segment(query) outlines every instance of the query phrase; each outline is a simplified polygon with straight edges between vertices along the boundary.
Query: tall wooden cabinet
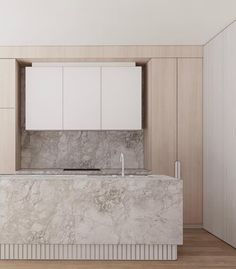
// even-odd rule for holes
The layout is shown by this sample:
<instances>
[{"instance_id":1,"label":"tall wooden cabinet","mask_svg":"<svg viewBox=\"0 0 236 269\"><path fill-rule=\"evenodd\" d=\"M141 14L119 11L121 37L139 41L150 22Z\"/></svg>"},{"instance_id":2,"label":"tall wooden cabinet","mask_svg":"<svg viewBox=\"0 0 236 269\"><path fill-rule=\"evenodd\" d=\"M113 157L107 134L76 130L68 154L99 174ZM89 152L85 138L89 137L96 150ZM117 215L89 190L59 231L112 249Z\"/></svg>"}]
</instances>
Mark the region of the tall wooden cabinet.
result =
<instances>
[{"instance_id":1,"label":"tall wooden cabinet","mask_svg":"<svg viewBox=\"0 0 236 269\"><path fill-rule=\"evenodd\" d=\"M145 117L146 115L144 133L145 145L145 167L151 170L153 174L162 174L172 176L174 176L174 167L177 156L177 116L176 112L177 106L177 91L176 87L177 81L177 59L167 59L161 58L159 59L154 59L149 61L147 67L147 83L146 102L145 106L146 110Z\"/></svg>"},{"instance_id":2,"label":"tall wooden cabinet","mask_svg":"<svg viewBox=\"0 0 236 269\"><path fill-rule=\"evenodd\" d=\"M19 164L19 152L18 148L20 147L19 135L18 106L18 67L16 60L6 59L0 59L0 127L0 174L9 174L14 173L17 168Z\"/></svg>"},{"instance_id":3,"label":"tall wooden cabinet","mask_svg":"<svg viewBox=\"0 0 236 269\"><path fill-rule=\"evenodd\" d=\"M178 59L178 84L177 88L178 94L178 99L177 104L178 108L177 112L178 116L177 122L178 126L177 139L178 143L177 148L177 159L180 161L181 167L180 175L183 180L184 190L184 223L189 224L202 224L202 168L202 153L203 149L202 140L202 59Z\"/></svg>"},{"instance_id":4,"label":"tall wooden cabinet","mask_svg":"<svg viewBox=\"0 0 236 269\"><path fill-rule=\"evenodd\" d=\"M175 163L178 159L180 163L180 176L184 182L184 223L192 225L202 225L202 58L162 59L150 60L147 67L147 78L146 115L144 135L145 145L145 166L152 171L153 174L163 174L171 176L175 176Z\"/></svg>"}]
</instances>

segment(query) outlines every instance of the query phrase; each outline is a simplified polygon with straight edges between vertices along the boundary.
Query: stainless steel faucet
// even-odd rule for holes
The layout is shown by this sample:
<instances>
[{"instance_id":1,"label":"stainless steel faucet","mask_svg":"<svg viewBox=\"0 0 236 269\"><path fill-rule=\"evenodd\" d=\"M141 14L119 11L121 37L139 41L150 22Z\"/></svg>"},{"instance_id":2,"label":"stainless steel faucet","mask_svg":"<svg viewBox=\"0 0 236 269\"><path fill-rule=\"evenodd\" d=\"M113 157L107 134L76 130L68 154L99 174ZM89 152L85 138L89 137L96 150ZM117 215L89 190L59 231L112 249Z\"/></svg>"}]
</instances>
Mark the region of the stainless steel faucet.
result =
<instances>
[{"instance_id":1,"label":"stainless steel faucet","mask_svg":"<svg viewBox=\"0 0 236 269\"><path fill-rule=\"evenodd\" d=\"M122 165L122 177L124 177L124 155L122 152L120 155L120 161Z\"/></svg>"}]
</instances>

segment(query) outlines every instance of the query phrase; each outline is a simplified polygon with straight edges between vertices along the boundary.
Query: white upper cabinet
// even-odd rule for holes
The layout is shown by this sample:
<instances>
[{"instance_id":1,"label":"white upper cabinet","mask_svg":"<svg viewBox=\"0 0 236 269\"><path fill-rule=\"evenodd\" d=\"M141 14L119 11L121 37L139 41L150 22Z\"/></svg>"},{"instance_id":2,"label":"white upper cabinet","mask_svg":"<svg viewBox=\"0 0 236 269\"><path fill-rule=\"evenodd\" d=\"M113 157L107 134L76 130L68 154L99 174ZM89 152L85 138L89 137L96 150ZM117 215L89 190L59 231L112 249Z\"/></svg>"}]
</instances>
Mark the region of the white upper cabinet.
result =
<instances>
[{"instance_id":1,"label":"white upper cabinet","mask_svg":"<svg viewBox=\"0 0 236 269\"><path fill-rule=\"evenodd\" d=\"M63 126L65 130L96 130L101 128L101 119L100 114L101 110L100 89L100 68L94 67L65 67L63 73L64 73L63 80L63 87L64 91L63 95L64 99L64 104L63 108L64 112L63 122L64 122Z\"/></svg>"},{"instance_id":2,"label":"white upper cabinet","mask_svg":"<svg viewBox=\"0 0 236 269\"><path fill-rule=\"evenodd\" d=\"M141 78L141 67L131 66L116 66L107 64L104 66L71 66L68 64L64 66L62 62L61 66L52 64L35 66L26 68L26 129L29 130L126 130L137 130L142 128L141 97L142 93Z\"/></svg>"},{"instance_id":3,"label":"white upper cabinet","mask_svg":"<svg viewBox=\"0 0 236 269\"><path fill-rule=\"evenodd\" d=\"M141 97L142 93L141 80L141 67L103 67L102 70L102 129L109 130L136 130L142 128L141 124L142 120L141 105Z\"/></svg>"},{"instance_id":4,"label":"white upper cabinet","mask_svg":"<svg viewBox=\"0 0 236 269\"><path fill-rule=\"evenodd\" d=\"M27 67L26 70L26 130L57 130L62 129L62 68L58 67Z\"/></svg>"}]
</instances>

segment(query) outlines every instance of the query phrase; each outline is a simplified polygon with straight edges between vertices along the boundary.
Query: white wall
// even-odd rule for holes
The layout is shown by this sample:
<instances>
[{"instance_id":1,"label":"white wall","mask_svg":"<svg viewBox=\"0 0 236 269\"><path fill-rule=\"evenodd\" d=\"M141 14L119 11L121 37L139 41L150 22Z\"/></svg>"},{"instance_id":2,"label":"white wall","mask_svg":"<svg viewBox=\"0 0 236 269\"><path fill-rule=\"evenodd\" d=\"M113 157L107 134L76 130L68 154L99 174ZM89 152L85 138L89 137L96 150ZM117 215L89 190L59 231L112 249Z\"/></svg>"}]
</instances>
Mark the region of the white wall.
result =
<instances>
[{"instance_id":1,"label":"white wall","mask_svg":"<svg viewBox=\"0 0 236 269\"><path fill-rule=\"evenodd\" d=\"M236 0L194 0L0 0L0 45L116 45L143 45L194 44L202 44L209 40L211 37L235 19Z\"/></svg>"}]
</instances>

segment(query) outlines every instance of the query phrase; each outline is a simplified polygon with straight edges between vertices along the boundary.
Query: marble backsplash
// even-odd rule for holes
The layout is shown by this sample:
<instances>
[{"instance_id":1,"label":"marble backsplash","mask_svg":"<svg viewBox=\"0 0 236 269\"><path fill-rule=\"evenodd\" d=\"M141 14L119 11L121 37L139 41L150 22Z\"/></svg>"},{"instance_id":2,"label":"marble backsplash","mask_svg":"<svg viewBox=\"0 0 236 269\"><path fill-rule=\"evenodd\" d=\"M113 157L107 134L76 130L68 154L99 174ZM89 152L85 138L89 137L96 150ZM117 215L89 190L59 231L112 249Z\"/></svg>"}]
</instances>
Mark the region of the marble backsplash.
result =
<instances>
[{"instance_id":1,"label":"marble backsplash","mask_svg":"<svg viewBox=\"0 0 236 269\"><path fill-rule=\"evenodd\" d=\"M125 156L125 168L144 168L143 153L143 130L137 131L25 131L25 69L22 67L21 72L21 169L73 168L120 168L119 156L122 151Z\"/></svg>"}]
</instances>

